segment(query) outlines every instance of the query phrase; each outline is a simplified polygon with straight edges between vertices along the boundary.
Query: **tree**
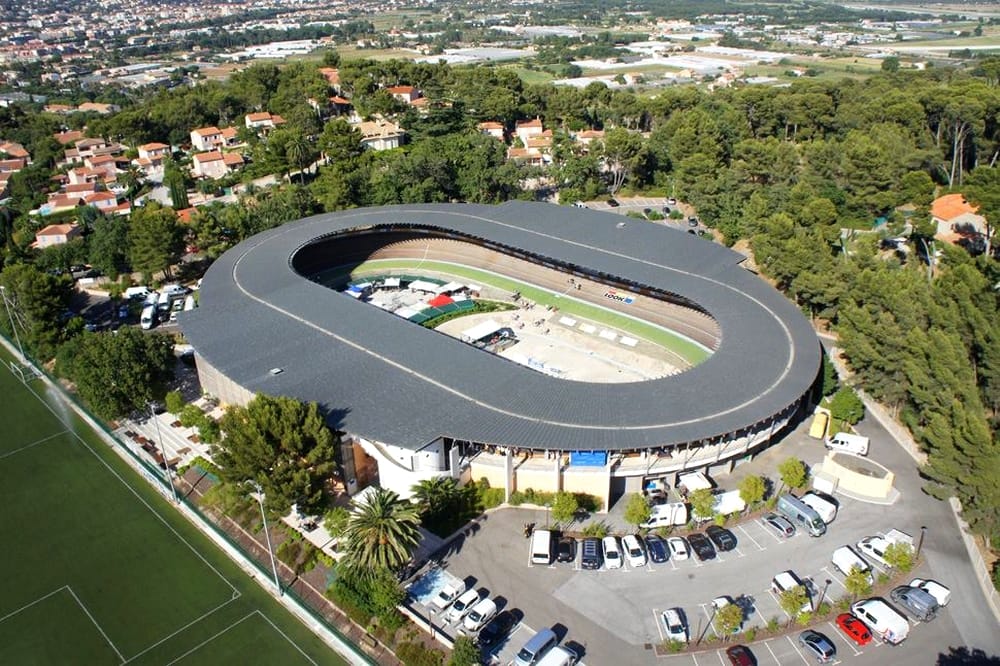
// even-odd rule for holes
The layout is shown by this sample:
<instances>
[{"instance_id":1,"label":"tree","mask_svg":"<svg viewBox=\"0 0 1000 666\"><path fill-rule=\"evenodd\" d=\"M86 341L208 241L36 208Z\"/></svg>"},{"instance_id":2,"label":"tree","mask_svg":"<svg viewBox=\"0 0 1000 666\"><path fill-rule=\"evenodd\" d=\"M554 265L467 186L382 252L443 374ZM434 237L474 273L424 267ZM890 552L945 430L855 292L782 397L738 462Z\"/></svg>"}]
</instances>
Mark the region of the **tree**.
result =
<instances>
[{"instance_id":1,"label":"tree","mask_svg":"<svg viewBox=\"0 0 1000 666\"><path fill-rule=\"evenodd\" d=\"M551 510L552 519L558 522L568 522L573 520L579 508L578 502L575 496L571 493L564 491L559 491L555 495L552 501Z\"/></svg>"},{"instance_id":2,"label":"tree","mask_svg":"<svg viewBox=\"0 0 1000 666\"><path fill-rule=\"evenodd\" d=\"M72 298L72 282L68 276L56 277L43 272L29 264L14 264L4 268L0 276L0 284L4 289L4 297L11 316L0 316L0 327L9 335L13 334L9 321L13 319L19 339L26 348L40 359L48 361L65 338L63 319Z\"/></svg>"},{"instance_id":3,"label":"tree","mask_svg":"<svg viewBox=\"0 0 1000 666\"><path fill-rule=\"evenodd\" d=\"M778 465L778 469L782 482L785 487L797 489L802 488L806 485L808 476L806 468L802 461L791 456Z\"/></svg>"},{"instance_id":4,"label":"tree","mask_svg":"<svg viewBox=\"0 0 1000 666\"><path fill-rule=\"evenodd\" d=\"M987 243L985 251L986 256L991 256L993 224L1000 219L1000 167L992 166L979 166L972 171L966 179L963 188L966 200L978 208L978 213L983 216L986 222L985 234ZM993 160L997 159L995 153Z\"/></svg>"},{"instance_id":5,"label":"tree","mask_svg":"<svg viewBox=\"0 0 1000 666\"><path fill-rule=\"evenodd\" d=\"M839 388L839 378L835 367L827 354L824 352L822 356L822 373L823 371L821 392L824 397L832 394Z\"/></svg>"},{"instance_id":6,"label":"tree","mask_svg":"<svg viewBox=\"0 0 1000 666\"><path fill-rule=\"evenodd\" d=\"M187 192L187 178L175 162L171 159L165 160L164 169L163 184L167 187L172 206L176 210L182 210L190 207Z\"/></svg>"},{"instance_id":7,"label":"tree","mask_svg":"<svg viewBox=\"0 0 1000 666\"><path fill-rule=\"evenodd\" d=\"M398 571L409 561L413 550L420 541L418 509L407 500L403 500L393 491L379 487L363 500L355 503L355 509L349 520L344 535L346 551L344 560L348 567L362 576L373 575L382 570Z\"/></svg>"},{"instance_id":8,"label":"tree","mask_svg":"<svg viewBox=\"0 0 1000 666\"><path fill-rule=\"evenodd\" d=\"M334 507L325 514L323 523L324 527L333 538L338 538L342 536L345 531L351 515L349 510L343 507Z\"/></svg>"},{"instance_id":9,"label":"tree","mask_svg":"<svg viewBox=\"0 0 1000 666\"><path fill-rule=\"evenodd\" d=\"M903 572L908 572L913 568L915 561L915 553L913 547L906 543L896 542L889 544L886 548L884 554L885 561L893 568Z\"/></svg>"},{"instance_id":10,"label":"tree","mask_svg":"<svg viewBox=\"0 0 1000 666\"><path fill-rule=\"evenodd\" d=\"M161 207L157 202L151 202L133 212L128 235L130 256L133 268L149 276L161 271L169 278L171 265L178 262L184 248L183 229L178 222L173 210Z\"/></svg>"},{"instance_id":11,"label":"tree","mask_svg":"<svg viewBox=\"0 0 1000 666\"><path fill-rule=\"evenodd\" d=\"M803 612L803 608L809 604L810 599L807 591L803 585L797 585L782 592L779 596L779 604L782 609L791 619L795 619Z\"/></svg>"},{"instance_id":12,"label":"tree","mask_svg":"<svg viewBox=\"0 0 1000 666\"><path fill-rule=\"evenodd\" d=\"M898 72L900 65L900 61L898 57L894 56L890 56L883 59L881 65L881 70L884 72L893 73Z\"/></svg>"},{"instance_id":13,"label":"tree","mask_svg":"<svg viewBox=\"0 0 1000 666\"><path fill-rule=\"evenodd\" d=\"M729 640L730 637L739 630L743 623L743 609L738 605L734 603L729 603L718 609L715 614L713 621L717 634L725 640Z\"/></svg>"},{"instance_id":14,"label":"tree","mask_svg":"<svg viewBox=\"0 0 1000 666\"><path fill-rule=\"evenodd\" d=\"M301 183L305 185L305 168L311 161L313 157L312 147L309 141L301 134L297 134L289 139L285 145L285 154L289 163L299 169Z\"/></svg>"},{"instance_id":15,"label":"tree","mask_svg":"<svg viewBox=\"0 0 1000 666\"><path fill-rule=\"evenodd\" d=\"M641 136L622 128L614 128L606 132L601 151L605 165L612 177L612 181L609 188L610 193L613 197L638 166L642 154L643 144Z\"/></svg>"},{"instance_id":16,"label":"tree","mask_svg":"<svg viewBox=\"0 0 1000 666\"><path fill-rule=\"evenodd\" d=\"M855 566L845 578L844 583L847 592L851 594L852 599L869 595L872 589L871 580L871 574Z\"/></svg>"},{"instance_id":17,"label":"tree","mask_svg":"<svg viewBox=\"0 0 1000 666\"><path fill-rule=\"evenodd\" d=\"M476 666L481 663L482 658L480 650L476 643L469 636L459 636L454 643L452 654L448 662L448 666Z\"/></svg>"},{"instance_id":18,"label":"tree","mask_svg":"<svg viewBox=\"0 0 1000 666\"><path fill-rule=\"evenodd\" d=\"M830 401L830 410L833 418L846 422L852 425L856 424L863 418L865 409L864 404L860 398L851 387L846 386L839 389L833 396Z\"/></svg>"},{"instance_id":19,"label":"tree","mask_svg":"<svg viewBox=\"0 0 1000 666\"><path fill-rule=\"evenodd\" d=\"M628 523L637 526L648 521L651 516L651 507L646 497L640 493L634 493L629 498L625 507L624 520Z\"/></svg>"},{"instance_id":20,"label":"tree","mask_svg":"<svg viewBox=\"0 0 1000 666\"><path fill-rule=\"evenodd\" d=\"M439 476L421 481L411 487L412 498L417 501L425 521L432 521L438 516L450 510L460 495L457 481L451 477Z\"/></svg>"},{"instance_id":21,"label":"tree","mask_svg":"<svg viewBox=\"0 0 1000 666\"><path fill-rule=\"evenodd\" d=\"M749 506L753 507L763 500L766 490L766 485L765 481L762 477L755 475L750 475L741 480L739 484L739 491L741 499Z\"/></svg>"},{"instance_id":22,"label":"tree","mask_svg":"<svg viewBox=\"0 0 1000 666\"><path fill-rule=\"evenodd\" d=\"M710 489L702 488L691 492L688 499L692 507L692 511L695 517L699 519L706 519L711 518L714 512L715 498Z\"/></svg>"},{"instance_id":23,"label":"tree","mask_svg":"<svg viewBox=\"0 0 1000 666\"><path fill-rule=\"evenodd\" d=\"M171 338L156 334L146 334L134 327L123 327L115 335L86 333L64 344L57 357L57 371L73 381L79 394L97 415L108 420L116 419L135 411L147 413L149 403L162 395L163 386L173 375L173 342Z\"/></svg>"},{"instance_id":24,"label":"tree","mask_svg":"<svg viewBox=\"0 0 1000 666\"><path fill-rule=\"evenodd\" d=\"M94 222L92 231L88 238L88 255L89 263L95 268L111 278L115 279L129 268L128 259L128 240L129 224L122 216L115 216L111 218L100 218Z\"/></svg>"},{"instance_id":25,"label":"tree","mask_svg":"<svg viewBox=\"0 0 1000 666\"><path fill-rule=\"evenodd\" d=\"M219 423L225 436L220 444L212 447L216 463L221 467L223 480L230 483L256 482L264 490L267 508L280 515L285 515L295 503L301 512L317 511L322 505L325 483L334 468L334 437L315 403L303 403L288 397L272 397L260 394L244 407L231 407Z\"/></svg>"},{"instance_id":26,"label":"tree","mask_svg":"<svg viewBox=\"0 0 1000 666\"><path fill-rule=\"evenodd\" d=\"M165 395L164 403L167 411L177 417L184 408L186 403L185 402L180 391L170 391Z\"/></svg>"}]
</instances>

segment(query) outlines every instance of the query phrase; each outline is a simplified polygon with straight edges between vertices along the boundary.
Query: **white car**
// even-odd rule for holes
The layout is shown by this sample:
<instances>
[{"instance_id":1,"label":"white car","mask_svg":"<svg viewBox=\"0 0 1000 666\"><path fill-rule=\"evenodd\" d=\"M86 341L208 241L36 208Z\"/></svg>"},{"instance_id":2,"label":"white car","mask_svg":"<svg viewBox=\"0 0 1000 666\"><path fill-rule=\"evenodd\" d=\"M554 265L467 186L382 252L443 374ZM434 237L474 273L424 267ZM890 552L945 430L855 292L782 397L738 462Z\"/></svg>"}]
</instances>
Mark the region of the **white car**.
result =
<instances>
[{"instance_id":1,"label":"white car","mask_svg":"<svg viewBox=\"0 0 1000 666\"><path fill-rule=\"evenodd\" d=\"M886 568L891 568L891 566L884 558L885 551L890 542L880 536L870 536L864 538L857 543L858 550L865 556Z\"/></svg>"},{"instance_id":2,"label":"white car","mask_svg":"<svg viewBox=\"0 0 1000 666\"><path fill-rule=\"evenodd\" d=\"M667 541L670 551L670 557L675 560L685 560L689 558L689 549L686 540L681 537L670 537Z\"/></svg>"},{"instance_id":3,"label":"white car","mask_svg":"<svg viewBox=\"0 0 1000 666\"><path fill-rule=\"evenodd\" d=\"M617 537L611 536L607 536L602 539L602 543L604 554L605 565L607 569L614 569L621 568L623 564L622 556Z\"/></svg>"},{"instance_id":4,"label":"white car","mask_svg":"<svg viewBox=\"0 0 1000 666\"><path fill-rule=\"evenodd\" d=\"M480 601L481 597L479 591L475 589L470 589L462 594L451 606L444 616L445 621L448 623L457 622L463 619L476 604Z\"/></svg>"},{"instance_id":5,"label":"white car","mask_svg":"<svg viewBox=\"0 0 1000 666\"><path fill-rule=\"evenodd\" d=\"M446 608L466 590L466 585L464 581L459 581L455 583L445 585L438 594L432 599L431 604L438 610L443 610Z\"/></svg>"},{"instance_id":6,"label":"white car","mask_svg":"<svg viewBox=\"0 0 1000 666\"><path fill-rule=\"evenodd\" d=\"M634 535L626 535L622 540L622 546L626 556L628 563L631 567L636 568L645 566L647 561L646 554L638 538Z\"/></svg>"},{"instance_id":7,"label":"white car","mask_svg":"<svg viewBox=\"0 0 1000 666\"><path fill-rule=\"evenodd\" d=\"M914 587L922 589L934 597L938 604L943 607L947 605L950 600L950 589L934 580L915 578L909 584L910 587Z\"/></svg>"},{"instance_id":8,"label":"white car","mask_svg":"<svg viewBox=\"0 0 1000 666\"><path fill-rule=\"evenodd\" d=\"M672 608L662 612L661 617L661 621L663 625L666 638L671 641L677 641L685 643L688 641L688 633L682 609L677 608Z\"/></svg>"}]
</instances>

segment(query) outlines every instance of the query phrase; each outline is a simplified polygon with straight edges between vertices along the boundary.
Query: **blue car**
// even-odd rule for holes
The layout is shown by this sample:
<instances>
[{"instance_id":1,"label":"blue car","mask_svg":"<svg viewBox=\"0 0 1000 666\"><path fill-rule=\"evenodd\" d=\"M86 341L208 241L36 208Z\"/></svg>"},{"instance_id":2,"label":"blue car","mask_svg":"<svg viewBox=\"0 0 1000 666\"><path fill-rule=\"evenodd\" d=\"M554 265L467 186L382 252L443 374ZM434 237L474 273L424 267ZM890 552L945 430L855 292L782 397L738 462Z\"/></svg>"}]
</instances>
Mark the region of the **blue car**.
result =
<instances>
[{"instance_id":1,"label":"blue car","mask_svg":"<svg viewBox=\"0 0 1000 666\"><path fill-rule=\"evenodd\" d=\"M664 540L655 535L647 535L645 539L648 555L650 560L655 563L661 563L666 562L669 556L667 546Z\"/></svg>"}]
</instances>

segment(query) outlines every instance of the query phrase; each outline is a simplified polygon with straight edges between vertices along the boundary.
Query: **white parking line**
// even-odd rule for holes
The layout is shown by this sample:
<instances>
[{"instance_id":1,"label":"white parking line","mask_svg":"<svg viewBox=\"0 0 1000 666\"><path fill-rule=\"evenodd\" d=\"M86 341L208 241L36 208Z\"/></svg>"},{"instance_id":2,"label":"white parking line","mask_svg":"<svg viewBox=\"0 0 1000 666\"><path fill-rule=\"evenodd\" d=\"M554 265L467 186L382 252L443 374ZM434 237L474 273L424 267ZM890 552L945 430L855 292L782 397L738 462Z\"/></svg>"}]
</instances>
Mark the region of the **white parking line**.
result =
<instances>
[{"instance_id":1,"label":"white parking line","mask_svg":"<svg viewBox=\"0 0 1000 666\"><path fill-rule=\"evenodd\" d=\"M754 521L763 528L766 533L774 539L776 543L782 543L783 540L777 535L773 532L772 528L769 528L765 523L760 520Z\"/></svg>"},{"instance_id":2,"label":"white parking line","mask_svg":"<svg viewBox=\"0 0 1000 666\"><path fill-rule=\"evenodd\" d=\"M768 588L767 592L775 602L778 607L785 616L790 620L793 618L782 608L779 598L774 594L773 590L769 589Z\"/></svg>"},{"instance_id":3,"label":"white parking line","mask_svg":"<svg viewBox=\"0 0 1000 666\"><path fill-rule=\"evenodd\" d=\"M736 528L743 532L744 535L761 551L765 550L765 549L757 540L753 538L750 534L742 525L738 525Z\"/></svg>"},{"instance_id":4,"label":"white parking line","mask_svg":"<svg viewBox=\"0 0 1000 666\"><path fill-rule=\"evenodd\" d=\"M736 553L737 553L739 558L745 557L745 554L737 547L735 548L734 549Z\"/></svg>"},{"instance_id":5,"label":"white parking line","mask_svg":"<svg viewBox=\"0 0 1000 666\"><path fill-rule=\"evenodd\" d=\"M799 649L795 642L791 637L786 635L786 638L795 651L806 665L808 666L809 662Z\"/></svg>"},{"instance_id":6,"label":"white parking line","mask_svg":"<svg viewBox=\"0 0 1000 666\"><path fill-rule=\"evenodd\" d=\"M726 666L726 662L723 658L723 651L718 649L716 653L722 666Z\"/></svg>"},{"instance_id":7,"label":"white parking line","mask_svg":"<svg viewBox=\"0 0 1000 666\"><path fill-rule=\"evenodd\" d=\"M777 665L780 666L781 662L780 661L769 645L770 640L764 641L764 646L765 646Z\"/></svg>"},{"instance_id":8,"label":"white parking line","mask_svg":"<svg viewBox=\"0 0 1000 666\"><path fill-rule=\"evenodd\" d=\"M835 573L828 568L824 566L821 570L826 574L826 577L835 582L839 585L846 590L846 586Z\"/></svg>"},{"instance_id":9,"label":"white parking line","mask_svg":"<svg viewBox=\"0 0 1000 666\"><path fill-rule=\"evenodd\" d=\"M660 639L660 643L665 642L665 637L663 633L659 619L659 613L658 609L654 608L652 610L654 620Z\"/></svg>"}]
</instances>

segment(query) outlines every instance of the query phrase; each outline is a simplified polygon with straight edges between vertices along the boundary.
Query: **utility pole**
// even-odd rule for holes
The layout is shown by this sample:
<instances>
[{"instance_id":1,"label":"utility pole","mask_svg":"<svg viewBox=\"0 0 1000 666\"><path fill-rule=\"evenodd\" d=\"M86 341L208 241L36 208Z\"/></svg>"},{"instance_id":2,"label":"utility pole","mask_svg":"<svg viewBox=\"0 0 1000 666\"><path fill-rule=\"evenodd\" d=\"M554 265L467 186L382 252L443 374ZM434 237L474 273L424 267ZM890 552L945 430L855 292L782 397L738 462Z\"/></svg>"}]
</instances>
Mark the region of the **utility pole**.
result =
<instances>
[{"instance_id":1,"label":"utility pole","mask_svg":"<svg viewBox=\"0 0 1000 666\"><path fill-rule=\"evenodd\" d=\"M271 541L269 535L264 507L264 494L260 485L255 481L248 481L247 483L255 490L254 495L259 504L263 523L263 529L272 567L274 582L276 590L279 596L283 594L276 566L276 562Z\"/></svg>"},{"instance_id":2,"label":"utility pole","mask_svg":"<svg viewBox=\"0 0 1000 666\"><path fill-rule=\"evenodd\" d=\"M0 285L0 290L9 319L13 335L23 362L26 360L23 349L12 314L8 297L6 286Z\"/></svg>"},{"instance_id":3,"label":"utility pole","mask_svg":"<svg viewBox=\"0 0 1000 666\"><path fill-rule=\"evenodd\" d=\"M162 457L166 480L171 490L172 497L175 504L179 503L179 499L177 493L175 485L173 483L172 476L161 433L160 431L159 422L152 403L147 406L149 406L150 414L155 426L160 453Z\"/></svg>"}]
</instances>

